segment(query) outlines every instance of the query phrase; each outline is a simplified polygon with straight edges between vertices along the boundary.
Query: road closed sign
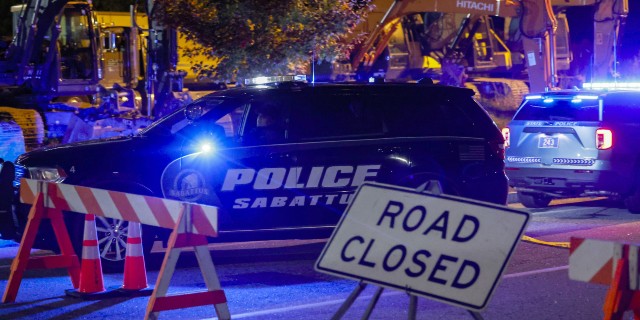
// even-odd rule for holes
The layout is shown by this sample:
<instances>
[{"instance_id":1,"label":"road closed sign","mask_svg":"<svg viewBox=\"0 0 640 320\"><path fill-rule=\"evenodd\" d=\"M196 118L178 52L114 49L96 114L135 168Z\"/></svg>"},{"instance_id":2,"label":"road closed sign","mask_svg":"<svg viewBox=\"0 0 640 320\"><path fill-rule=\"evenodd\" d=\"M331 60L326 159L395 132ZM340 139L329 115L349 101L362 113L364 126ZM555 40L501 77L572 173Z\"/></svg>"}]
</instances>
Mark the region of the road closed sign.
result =
<instances>
[{"instance_id":1,"label":"road closed sign","mask_svg":"<svg viewBox=\"0 0 640 320\"><path fill-rule=\"evenodd\" d=\"M315 265L316 271L358 280L388 288L392 288L479 312L485 308L504 271L526 227L529 217L529 213L502 206L446 195L437 195L418 192L412 189L382 184L365 183L358 190L353 200L345 212Z\"/></svg>"}]
</instances>

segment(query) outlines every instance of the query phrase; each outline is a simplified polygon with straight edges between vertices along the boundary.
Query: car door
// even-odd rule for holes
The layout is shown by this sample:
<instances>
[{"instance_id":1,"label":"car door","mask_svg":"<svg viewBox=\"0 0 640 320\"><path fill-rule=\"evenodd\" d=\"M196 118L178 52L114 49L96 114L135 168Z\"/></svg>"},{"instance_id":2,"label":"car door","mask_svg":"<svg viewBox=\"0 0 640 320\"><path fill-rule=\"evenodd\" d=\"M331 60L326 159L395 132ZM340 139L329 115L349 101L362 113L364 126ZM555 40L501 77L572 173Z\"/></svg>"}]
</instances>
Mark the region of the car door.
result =
<instances>
[{"instance_id":1,"label":"car door","mask_svg":"<svg viewBox=\"0 0 640 320\"><path fill-rule=\"evenodd\" d=\"M353 197L356 189L365 181L375 180L380 173L384 156L379 148L383 132L381 119L374 110L367 109L360 91L353 89L333 90L317 87L299 93L293 106L291 114L290 139L297 146L294 151L295 165L299 175L294 186L300 193L300 214L305 215L306 224L315 226L335 224Z\"/></svg>"}]
</instances>

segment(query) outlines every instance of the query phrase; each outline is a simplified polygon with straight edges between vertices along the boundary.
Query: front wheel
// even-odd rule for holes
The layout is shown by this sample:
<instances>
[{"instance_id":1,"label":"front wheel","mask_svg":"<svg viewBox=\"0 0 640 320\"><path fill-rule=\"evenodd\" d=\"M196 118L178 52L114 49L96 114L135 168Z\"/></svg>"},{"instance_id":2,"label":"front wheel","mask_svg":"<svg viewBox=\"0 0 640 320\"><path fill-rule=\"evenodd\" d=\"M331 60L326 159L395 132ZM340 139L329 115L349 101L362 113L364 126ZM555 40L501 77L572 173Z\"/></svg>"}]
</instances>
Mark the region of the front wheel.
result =
<instances>
[{"instance_id":1,"label":"front wheel","mask_svg":"<svg viewBox=\"0 0 640 320\"><path fill-rule=\"evenodd\" d=\"M525 193L517 190L518 199L525 207L530 208L543 208L547 207L551 200L550 197L542 194L534 193Z\"/></svg>"},{"instance_id":2,"label":"front wheel","mask_svg":"<svg viewBox=\"0 0 640 320\"><path fill-rule=\"evenodd\" d=\"M127 239L130 225L128 221L96 216L95 218L98 252L100 257L102 268L105 273L116 273L123 272L127 246ZM82 259L82 247L84 232L84 217L77 219L74 233L75 237L72 241L76 252L79 258ZM147 261L152 247L152 242L145 238L141 231L143 254Z\"/></svg>"}]
</instances>

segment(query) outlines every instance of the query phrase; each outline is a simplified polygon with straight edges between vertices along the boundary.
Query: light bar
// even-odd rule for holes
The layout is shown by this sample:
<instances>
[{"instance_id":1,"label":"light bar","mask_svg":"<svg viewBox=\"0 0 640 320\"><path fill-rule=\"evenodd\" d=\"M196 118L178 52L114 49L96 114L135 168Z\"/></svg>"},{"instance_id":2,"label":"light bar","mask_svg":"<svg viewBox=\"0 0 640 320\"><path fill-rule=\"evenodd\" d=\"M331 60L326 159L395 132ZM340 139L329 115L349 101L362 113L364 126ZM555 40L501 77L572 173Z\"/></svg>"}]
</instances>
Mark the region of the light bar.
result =
<instances>
[{"instance_id":1,"label":"light bar","mask_svg":"<svg viewBox=\"0 0 640 320\"><path fill-rule=\"evenodd\" d=\"M245 85L258 85L270 83L286 82L299 81L306 81L306 75L286 75L284 76L257 77L249 79L245 79Z\"/></svg>"},{"instance_id":2,"label":"light bar","mask_svg":"<svg viewBox=\"0 0 640 320\"><path fill-rule=\"evenodd\" d=\"M621 89L640 90L640 82L628 82L624 83L616 82L597 82L593 83L583 83L583 89Z\"/></svg>"},{"instance_id":3,"label":"light bar","mask_svg":"<svg viewBox=\"0 0 640 320\"><path fill-rule=\"evenodd\" d=\"M525 100L531 100L542 99L542 95L527 95L529 96L525 96Z\"/></svg>"}]
</instances>

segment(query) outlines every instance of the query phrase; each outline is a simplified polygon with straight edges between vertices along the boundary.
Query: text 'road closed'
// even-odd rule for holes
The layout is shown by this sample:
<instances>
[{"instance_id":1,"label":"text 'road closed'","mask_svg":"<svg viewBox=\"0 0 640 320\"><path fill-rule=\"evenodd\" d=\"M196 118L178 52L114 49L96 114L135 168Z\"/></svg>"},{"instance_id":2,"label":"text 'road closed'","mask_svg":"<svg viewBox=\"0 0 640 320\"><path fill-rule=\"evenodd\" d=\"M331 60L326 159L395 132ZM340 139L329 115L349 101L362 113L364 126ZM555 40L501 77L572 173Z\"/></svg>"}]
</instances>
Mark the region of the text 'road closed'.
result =
<instances>
[{"instance_id":1,"label":"text 'road closed'","mask_svg":"<svg viewBox=\"0 0 640 320\"><path fill-rule=\"evenodd\" d=\"M474 310L480 310L485 307L529 219L528 213L501 206L448 196L419 193L410 189L378 184L367 183L359 189L315 266L318 271L360 280L408 292Z\"/></svg>"}]
</instances>

